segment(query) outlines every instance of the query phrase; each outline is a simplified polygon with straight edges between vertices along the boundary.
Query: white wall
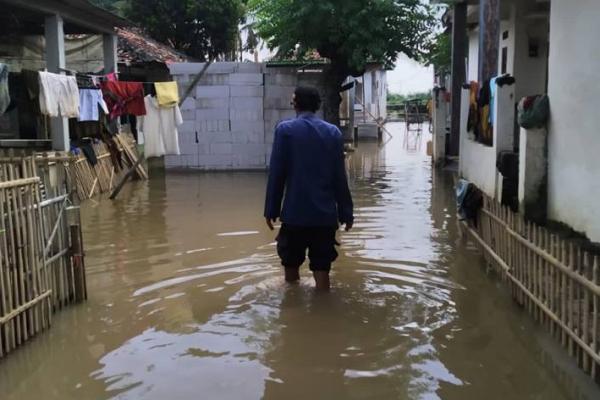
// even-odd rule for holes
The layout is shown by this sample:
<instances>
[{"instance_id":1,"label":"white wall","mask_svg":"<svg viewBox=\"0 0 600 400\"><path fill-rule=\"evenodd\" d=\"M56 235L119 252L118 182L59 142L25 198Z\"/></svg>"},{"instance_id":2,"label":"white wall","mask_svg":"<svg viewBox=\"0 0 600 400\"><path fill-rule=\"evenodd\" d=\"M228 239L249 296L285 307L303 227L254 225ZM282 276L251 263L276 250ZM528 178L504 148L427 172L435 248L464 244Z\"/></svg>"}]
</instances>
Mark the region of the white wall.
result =
<instances>
[{"instance_id":1,"label":"white wall","mask_svg":"<svg viewBox=\"0 0 600 400\"><path fill-rule=\"evenodd\" d=\"M379 97L378 101L379 101L380 118L387 119L387 90L388 86L387 81L387 71L382 69L378 72L379 78Z\"/></svg>"},{"instance_id":2,"label":"white wall","mask_svg":"<svg viewBox=\"0 0 600 400\"><path fill-rule=\"evenodd\" d=\"M549 218L566 223L576 230L583 232L593 241L600 242L600 178L600 113L598 103L600 60L600 2L596 0L578 0L560 1L554 0L551 4L549 79L549 95L551 103L551 118L549 126Z\"/></svg>"},{"instance_id":3,"label":"white wall","mask_svg":"<svg viewBox=\"0 0 600 400\"><path fill-rule=\"evenodd\" d=\"M468 81L478 81L479 45L479 30L480 29L476 28L468 32L469 51L468 49Z\"/></svg>"},{"instance_id":4,"label":"white wall","mask_svg":"<svg viewBox=\"0 0 600 400\"><path fill-rule=\"evenodd\" d=\"M547 18L542 16L534 17L530 14L526 13L521 7L517 6L517 16L515 29L514 58L514 70L513 74L517 80L516 91L516 97L519 101L522 97L546 93L546 84L548 53L548 32L549 28ZM538 45L538 53L537 57L531 57L529 53L529 45L530 41L536 41Z\"/></svg>"},{"instance_id":5,"label":"white wall","mask_svg":"<svg viewBox=\"0 0 600 400\"><path fill-rule=\"evenodd\" d=\"M496 152L494 147L484 145L470 138L471 134L467 130L467 124L469 104L469 89L463 89L461 100L461 118L460 141L460 151L459 170L461 177L476 185L478 188L491 197L495 197L496 187Z\"/></svg>"}]
</instances>

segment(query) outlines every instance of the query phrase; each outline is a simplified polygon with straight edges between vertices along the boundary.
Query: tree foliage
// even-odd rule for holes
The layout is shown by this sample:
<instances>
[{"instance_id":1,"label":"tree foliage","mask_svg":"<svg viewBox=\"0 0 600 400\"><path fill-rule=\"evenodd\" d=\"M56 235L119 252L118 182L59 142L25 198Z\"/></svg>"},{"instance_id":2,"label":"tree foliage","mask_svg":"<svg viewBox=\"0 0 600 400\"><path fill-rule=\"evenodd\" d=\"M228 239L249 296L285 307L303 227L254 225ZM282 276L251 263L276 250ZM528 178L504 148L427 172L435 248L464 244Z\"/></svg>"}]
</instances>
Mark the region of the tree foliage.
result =
<instances>
[{"instance_id":1,"label":"tree foliage","mask_svg":"<svg viewBox=\"0 0 600 400\"><path fill-rule=\"evenodd\" d=\"M132 21L136 22L156 40L169 44L178 50L198 59L205 59L209 58L220 59L236 51L236 44L238 36L238 24L242 19L244 11L242 0L128 0L125 10L125 16Z\"/></svg>"},{"instance_id":2,"label":"tree foliage","mask_svg":"<svg viewBox=\"0 0 600 400\"><path fill-rule=\"evenodd\" d=\"M257 29L271 49L278 49L278 55L284 58L302 58L308 53L315 50L322 56L330 60L328 83L329 87L328 100L330 109L326 119L337 123L336 113L340 103L339 88L348 75L358 76L363 74L369 62L381 62L387 67L392 67L400 51L413 59L417 59L425 53L436 23L432 8L419 0L249 0L250 7L257 20Z\"/></svg>"},{"instance_id":3,"label":"tree foliage","mask_svg":"<svg viewBox=\"0 0 600 400\"><path fill-rule=\"evenodd\" d=\"M425 104L431 97L431 93L427 92L422 92L412 93L404 95L403 94L393 93L388 91L387 96L387 101L388 105L401 105L408 101L413 101L417 100Z\"/></svg>"},{"instance_id":4,"label":"tree foliage","mask_svg":"<svg viewBox=\"0 0 600 400\"><path fill-rule=\"evenodd\" d=\"M95 5L101 7L107 10L120 16L124 16L124 11L127 5L127 0L90 0Z\"/></svg>"},{"instance_id":5,"label":"tree foliage","mask_svg":"<svg viewBox=\"0 0 600 400\"><path fill-rule=\"evenodd\" d=\"M434 40L429 43L420 59L426 66L433 66L436 74L442 76L450 73L451 69L451 38L449 34L442 32L437 35Z\"/></svg>"}]
</instances>

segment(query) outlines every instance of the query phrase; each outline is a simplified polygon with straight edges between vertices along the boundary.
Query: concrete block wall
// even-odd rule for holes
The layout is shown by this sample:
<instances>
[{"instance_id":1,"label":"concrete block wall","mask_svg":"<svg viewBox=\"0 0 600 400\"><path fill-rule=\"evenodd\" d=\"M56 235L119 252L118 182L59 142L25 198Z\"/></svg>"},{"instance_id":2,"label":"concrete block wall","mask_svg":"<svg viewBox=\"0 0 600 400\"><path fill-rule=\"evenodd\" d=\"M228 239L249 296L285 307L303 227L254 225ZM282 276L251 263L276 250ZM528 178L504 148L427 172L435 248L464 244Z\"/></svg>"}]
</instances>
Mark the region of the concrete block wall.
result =
<instances>
[{"instance_id":1,"label":"concrete block wall","mask_svg":"<svg viewBox=\"0 0 600 400\"><path fill-rule=\"evenodd\" d=\"M179 131L179 137L182 154L178 156L166 156L165 164L168 169L234 170L263 169L268 168L275 127L280 121L296 117L290 103L295 87L299 84L298 74L295 68L267 68L264 64L223 62L211 64L194 89L191 96L181 106L184 122ZM205 66L201 63L180 63L170 65L170 72L179 84L181 93L185 92L195 77Z\"/></svg>"}]
</instances>

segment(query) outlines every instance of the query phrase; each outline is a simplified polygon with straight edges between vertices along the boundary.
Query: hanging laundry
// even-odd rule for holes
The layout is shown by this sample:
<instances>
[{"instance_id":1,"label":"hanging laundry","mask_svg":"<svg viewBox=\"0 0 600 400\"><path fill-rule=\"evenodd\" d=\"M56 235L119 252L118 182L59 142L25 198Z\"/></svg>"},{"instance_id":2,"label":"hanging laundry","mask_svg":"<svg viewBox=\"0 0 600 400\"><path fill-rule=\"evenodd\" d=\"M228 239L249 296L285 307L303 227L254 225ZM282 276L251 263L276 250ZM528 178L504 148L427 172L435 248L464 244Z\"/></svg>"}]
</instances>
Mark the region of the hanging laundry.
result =
<instances>
[{"instance_id":1,"label":"hanging laundry","mask_svg":"<svg viewBox=\"0 0 600 400\"><path fill-rule=\"evenodd\" d=\"M144 117L140 118L138 125L138 130L143 132L145 143L145 153L147 158L154 157L159 157L165 155L180 155L178 135L178 126L182 124L183 120L179 106L175 106L170 108L160 108L158 100L150 96L146 96L145 100L147 113Z\"/></svg>"},{"instance_id":2,"label":"hanging laundry","mask_svg":"<svg viewBox=\"0 0 600 400\"><path fill-rule=\"evenodd\" d=\"M494 126L495 109L496 105L496 101L497 83L496 84L497 77L490 79L490 104L489 121L488 121L491 126Z\"/></svg>"},{"instance_id":3,"label":"hanging laundry","mask_svg":"<svg viewBox=\"0 0 600 400\"><path fill-rule=\"evenodd\" d=\"M146 110L144 100L143 84L139 82L109 81L105 81L101 83L101 87L104 99L108 106L110 119L113 119L125 114L129 114L141 116L146 114Z\"/></svg>"},{"instance_id":4,"label":"hanging laundry","mask_svg":"<svg viewBox=\"0 0 600 400\"><path fill-rule=\"evenodd\" d=\"M144 82L143 85L145 95L150 95L154 97L156 97L156 88L154 83L152 82Z\"/></svg>"},{"instance_id":5,"label":"hanging laundry","mask_svg":"<svg viewBox=\"0 0 600 400\"><path fill-rule=\"evenodd\" d=\"M70 118L75 118L79 117L79 91L75 77L45 72L39 72L40 96L40 109L42 114L54 117L60 116Z\"/></svg>"},{"instance_id":6,"label":"hanging laundry","mask_svg":"<svg viewBox=\"0 0 600 400\"><path fill-rule=\"evenodd\" d=\"M511 85L515 83L516 81L516 79L512 76L510 74L506 74L496 78L496 82L497 86L501 87L505 85Z\"/></svg>"},{"instance_id":7,"label":"hanging laundry","mask_svg":"<svg viewBox=\"0 0 600 400\"><path fill-rule=\"evenodd\" d=\"M3 115L7 110L11 102L9 88L9 70L7 65L3 63L0 63L0 115Z\"/></svg>"},{"instance_id":8,"label":"hanging laundry","mask_svg":"<svg viewBox=\"0 0 600 400\"><path fill-rule=\"evenodd\" d=\"M489 123L490 103L491 96L490 89L490 81L488 80L482 84L479 92L478 101L478 107L480 115L479 117L480 129L479 128L480 134L477 138L482 142L486 144L491 145L493 141L492 128Z\"/></svg>"},{"instance_id":9,"label":"hanging laundry","mask_svg":"<svg viewBox=\"0 0 600 400\"><path fill-rule=\"evenodd\" d=\"M471 81L468 87L470 91L469 100L469 111L467 125L467 130L474 133L475 137L478 137L479 131L479 113L477 101L477 97L479 90L479 86L478 82Z\"/></svg>"},{"instance_id":10,"label":"hanging laundry","mask_svg":"<svg viewBox=\"0 0 600 400\"><path fill-rule=\"evenodd\" d=\"M74 76L76 76L77 84L80 89L97 89L98 85L96 80L94 76L86 74L82 74L78 73Z\"/></svg>"},{"instance_id":11,"label":"hanging laundry","mask_svg":"<svg viewBox=\"0 0 600 400\"><path fill-rule=\"evenodd\" d=\"M113 72L106 75L105 76L106 80L114 82L114 81L118 81L118 77L116 73L114 72Z\"/></svg>"},{"instance_id":12,"label":"hanging laundry","mask_svg":"<svg viewBox=\"0 0 600 400\"><path fill-rule=\"evenodd\" d=\"M156 96L160 107L172 107L179 104L179 91L177 82L155 82Z\"/></svg>"},{"instance_id":13,"label":"hanging laundry","mask_svg":"<svg viewBox=\"0 0 600 400\"><path fill-rule=\"evenodd\" d=\"M89 141L85 141L85 142L80 143L79 147L84 155L88 162L92 167L98 164L98 160L93 145L93 143Z\"/></svg>"},{"instance_id":14,"label":"hanging laundry","mask_svg":"<svg viewBox=\"0 0 600 400\"><path fill-rule=\"evenodd\" d=\"M40 102L39 100L40 90L39 71L25 70L24 68L21 72L26 89L30 100L35 110L40 114Z\"/></svg>"},{"instance_id":15,"label":"hanging laundry","mask_svg":"<svg viewBox=\"0 0 600 400\"><path fill-rule=\"evenodd\" d=\"M79 95L80 113L79 120L80 122L87 121L99 121L100 115L99 106L105 114L109 114L108 108L105 101L104 101L102 93L100 89L79 89Z\"/></svg>"}]
</instances>

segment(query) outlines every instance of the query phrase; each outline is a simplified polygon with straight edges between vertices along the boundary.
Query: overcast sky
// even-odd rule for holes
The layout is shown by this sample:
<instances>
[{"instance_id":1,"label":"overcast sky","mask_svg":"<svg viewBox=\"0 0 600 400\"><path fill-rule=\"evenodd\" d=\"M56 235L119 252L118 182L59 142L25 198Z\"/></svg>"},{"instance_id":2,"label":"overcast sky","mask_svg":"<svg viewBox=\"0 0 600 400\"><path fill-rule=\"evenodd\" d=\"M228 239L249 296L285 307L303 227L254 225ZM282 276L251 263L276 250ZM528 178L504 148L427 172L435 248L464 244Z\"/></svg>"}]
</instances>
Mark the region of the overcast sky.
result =
<instances>
[{"instance_id":1,"label":"overcast sky","mask_svg":"<svg viewBox=\"0 0 600 400\"><path fill-rule=\"evenodd\" d=\"M393 93L404 94L409 94L431 90L433 86L433 67L425 67L401 54L396 63L396 68L392 71L388 71L387 78L389 91Z\"/></svg>"}]
</instances>

